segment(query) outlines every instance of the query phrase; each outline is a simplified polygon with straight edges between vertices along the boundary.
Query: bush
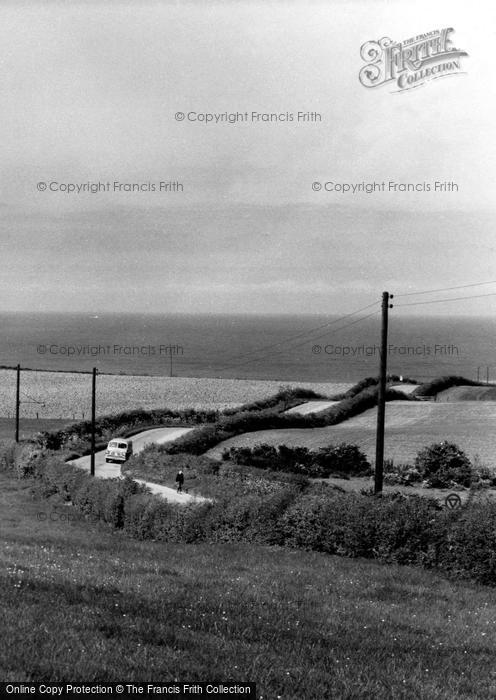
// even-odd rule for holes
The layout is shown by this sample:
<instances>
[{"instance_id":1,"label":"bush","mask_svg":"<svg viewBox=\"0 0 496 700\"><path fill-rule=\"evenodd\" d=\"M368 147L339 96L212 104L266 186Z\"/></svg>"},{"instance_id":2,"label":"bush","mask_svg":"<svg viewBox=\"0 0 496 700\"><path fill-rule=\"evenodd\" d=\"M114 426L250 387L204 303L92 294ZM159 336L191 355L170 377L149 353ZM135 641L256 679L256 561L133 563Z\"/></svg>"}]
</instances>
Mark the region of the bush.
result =
<instances>
[{"instance_id":1,"label":"bush","mask_svg":"<svg viewBox=\"0 0 496 700\"><path fill-rule=\"evenodd\" d=\"M478 455L475 455L472 464L472 486L479 488L487 488L496 486L496 473L494 470L483 463Z\"/></svg>"},{"instance_id":2,"label":"bush","mask_svg":"<svg viewBox=\"0 0 496 700\"><path fill-rule=\"evenodd\" d=\"M294 546L352 557L370 557L400 563L420 563L430 565L438 559L442 534L445 530L437 502L423 497L401 497L396 496L378 498L324 491L316 494L306 494L296 500L288 509L283 518L283 524L286 542Z\"/></svg>"},{"instance_id":3,"label":"bush","mask_svg":"<svg viewBox=\"0 0 496 700\"><path fill-rule=\"evenodd\" d=\"M410 464L404 463L395 464L393 460L384 460L384 483L391 485L402 485L409 486L422 481L422 476L419 470L414 466Z\"/></svg>"},{"instance_id":4,"label":"bush","mask_svg":"<svg viewBox=\"0 0 496 700\"><path fill-rule=\"evenodd\" d=\"M4 471L8 471L12 470L14 463L14 458L16 447L16 443L10 440L0 441L0 470Z\"/></svg>"},{"instance_id":5,"label":"bush","mask_svg":"<svg viewBox=\"0 0 496 700\"><path fill-rule=\"evenodd\" d=\"M472 467L469 459L461 449L454 444L445 441L440 443L435 443L419 452L415 460L415 466L420 473L422 477L430 487L447 488L455 485L470 486L472 479Z\"/></svg>"},{"instance_id":6,"label":"bush","mask_svg":"<svg viewBox=\"0 0 496 700\"><path fill-rule=\"evenodd\" d=\"M42 449L31 443L28 442L16 444L13 450L13 467L18 478L27 478L32 477L35 475L37 467L37 463L42 454Z\"/></svg>"},{"instance_id":7,"label":"bush","mask_svg":"<svg viewBox=\"0 0 496 700\"><path fill-rule=\"evenodd\" d=\"M454 511L445 535L444 542L437 565L457 577L470 577L485 585L496 585L496 503L489 501L473 504L461 510L458 516L454 516Z\"/></svg>"},{"instance_id":8,"label":"bush","mask_svg":"<svg viewBox=\"0 0 496 700\"><path fill-rule=\"evenodd\" d=\"M316 462L321 468L324 477L329 477L330 475L361 476L367 475L371 473L371 467L365 454L361 451L357 445L349 444L343 442L339 445L322 448L316 453Z\"/></svg>"},{"instance_id":9,"label":"bush","mask_svg":"<svg viewBox=\"0 0 496 700\"><path fill-rule=\"evenodd\" d=\"M342 443L337 446L329 446L316 451L311 451L305 447L293 447L284 445L274 446L266 444L255 445L254 447L234 447L224 450L222 456L224 460L230 460L236 464L240 464L277 471L283 471L315 478L320 477L326 478L331 475L348 477L365 475L370 473L370 465L366 457L356 445Z\"/></svg>"}]
</instances>

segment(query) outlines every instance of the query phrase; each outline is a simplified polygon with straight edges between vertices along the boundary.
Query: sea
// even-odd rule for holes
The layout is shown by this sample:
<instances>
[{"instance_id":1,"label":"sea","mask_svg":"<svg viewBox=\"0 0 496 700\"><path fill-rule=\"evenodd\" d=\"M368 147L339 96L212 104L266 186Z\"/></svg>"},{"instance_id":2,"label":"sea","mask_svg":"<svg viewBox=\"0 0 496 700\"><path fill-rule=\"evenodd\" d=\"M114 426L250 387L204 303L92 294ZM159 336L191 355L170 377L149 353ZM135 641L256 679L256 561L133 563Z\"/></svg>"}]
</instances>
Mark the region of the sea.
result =
<instances>
[{"instance_id":1,"label":"sea","mask_svg":"<svg viewBox=\"0 0 496 700\"><path fill-rule=\"evenodd\" d=\"M2 313L0 317L0 366L67 372L88 372L95 366L100 373L158 376L231 378L266 380L318 382L354 382L366 376L376 376L380 369L381 315L364 313L345 317L314 315L177 315L110 313L45 313ZM424 381L443 375L454 374L484 381L496 381L496 318L459 316L401 317L390 314L388 331L387 372Z\"/></svg>"}]
</instances>

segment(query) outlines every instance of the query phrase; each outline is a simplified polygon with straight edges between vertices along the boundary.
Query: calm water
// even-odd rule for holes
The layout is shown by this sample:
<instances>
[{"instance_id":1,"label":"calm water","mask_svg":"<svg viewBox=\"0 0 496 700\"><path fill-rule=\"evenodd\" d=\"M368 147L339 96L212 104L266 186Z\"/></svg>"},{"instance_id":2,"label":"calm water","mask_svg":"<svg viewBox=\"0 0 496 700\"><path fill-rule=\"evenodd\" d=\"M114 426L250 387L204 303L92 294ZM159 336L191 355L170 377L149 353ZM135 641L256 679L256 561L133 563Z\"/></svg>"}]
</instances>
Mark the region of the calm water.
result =
<instances>
[{"instance_id":1,"label":"calm water","mask_svg":"<svg viewBox=\"0 0 496 700\"><path fill-rule=\"evenodd\" d=\"M134 374L169 375L171 370L174 376L197 377L217 377L314 381L354 381L379 371L380 315L355 323L358 316L333 324L333 317L313 316L177 316L101 314L97 317L86 314L55 314L49 315L1 314L0 365L56 370L87 370L95 366L102 372ZM390 316L388 372L424 379L445 374L459 374L476 379L478 366L481 379L496 379L496 319L471 317L399 318Z\"/></svg>"}]
</instances>

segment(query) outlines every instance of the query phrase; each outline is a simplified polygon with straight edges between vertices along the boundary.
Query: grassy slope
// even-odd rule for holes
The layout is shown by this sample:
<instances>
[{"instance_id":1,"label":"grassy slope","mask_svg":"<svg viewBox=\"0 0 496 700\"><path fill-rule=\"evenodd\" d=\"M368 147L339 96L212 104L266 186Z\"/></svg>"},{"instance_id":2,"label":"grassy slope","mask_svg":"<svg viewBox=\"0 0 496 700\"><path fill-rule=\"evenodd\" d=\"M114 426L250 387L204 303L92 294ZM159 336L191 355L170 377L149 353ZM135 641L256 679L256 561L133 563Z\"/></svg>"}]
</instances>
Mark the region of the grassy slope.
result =
<instances>
[{"instance_id":1,"label":"grassy slope","mask_svg":"<svg viewBox=\"0 0 496 700\"><path fill-rule=\"evenodd\" d=\"M496 420L496 403L476 402L445 403L433 402L413 402L391 401L386 407L385 456L397 462L412 462L418 450L429 444L446 439L455 442L471 457L478 453L484 463L496 468L496 456L494 449L493 431ZM315 449L330 444L336 444L343 441L358 444L372 462L375 456L376 408L369 410L338 425L312 429L294 429L258 431L227 440L208 452L209 456L220 458L223 450L230 445L249 446L260 443L300 445Z\"/></svg>"},{"instance_id":2,"label":"grassy slope","mask_svg":"<svg viewBox=\"0 0 496 700\"><path fill-rule=\"evenodd\" d=\"M60 519L69 509L31 499L27 485L0 474L0 530L2 534L0 590L2 633L0 640L0 679L7 681L80 681L255 680L258 684L258 696L264 699L307 700L327 698L448 698L494 698L494 647L496 643L496 590L459 583L453 584L424 571L274 548L220 544L216 546L178 546L130 541L100 525L81 521L69 523ZM41 523L36 515L41 511L48 517Z\"/></svg>"},{"instance_id":3,"label":"grassy slope","mask_svg":"<svg viewBox=\"0 0 496 700\"><path fill-rule=\"evenodd\" d=\"M74 421L67 419L39 419L21 418L19 431L20 439L27 439L37 432L57 430L61 429L68 425L72 424ZM0 417L0 440L13 439L15 432L15 418L4 418Z\"/></svg>"},{"instance_id":4,"label":"grassy slope","mask_svg":"<svg viewBox=\"0 0 496 700\"><path fill-rule=\"evenodd\" d=\"M452 387L437 394L436 401L496 401L496 386L479 386L475 387L469 386L459 386L457 387Z\"/></svg>"}]
</instances>

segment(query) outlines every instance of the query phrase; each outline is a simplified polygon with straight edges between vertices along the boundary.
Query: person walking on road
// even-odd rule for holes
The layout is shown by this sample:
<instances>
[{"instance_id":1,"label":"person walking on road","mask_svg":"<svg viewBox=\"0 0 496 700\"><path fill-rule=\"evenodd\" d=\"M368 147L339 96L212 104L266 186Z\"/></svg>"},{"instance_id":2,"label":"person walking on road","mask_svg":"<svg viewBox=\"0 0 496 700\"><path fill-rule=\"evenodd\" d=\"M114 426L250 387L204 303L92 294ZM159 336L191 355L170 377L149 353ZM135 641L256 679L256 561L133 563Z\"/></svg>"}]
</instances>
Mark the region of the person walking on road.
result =
<instances>
[{"instance_id":1,"label":"person walking on road","mask_svg":"<svg viewBox=\"0 0 496 700\"><path fill-rule=\"evenodd\" d=\"M177 484L177 491L178 493L182 492L183 488L184 480L184 475L181 469L177 474L175 480Z\"/></svg>"}]
</instances>

